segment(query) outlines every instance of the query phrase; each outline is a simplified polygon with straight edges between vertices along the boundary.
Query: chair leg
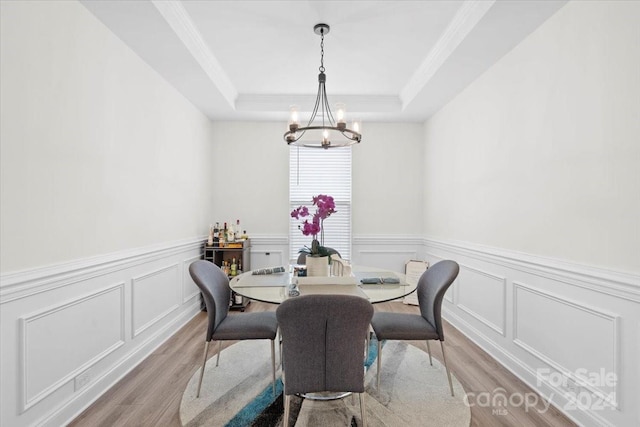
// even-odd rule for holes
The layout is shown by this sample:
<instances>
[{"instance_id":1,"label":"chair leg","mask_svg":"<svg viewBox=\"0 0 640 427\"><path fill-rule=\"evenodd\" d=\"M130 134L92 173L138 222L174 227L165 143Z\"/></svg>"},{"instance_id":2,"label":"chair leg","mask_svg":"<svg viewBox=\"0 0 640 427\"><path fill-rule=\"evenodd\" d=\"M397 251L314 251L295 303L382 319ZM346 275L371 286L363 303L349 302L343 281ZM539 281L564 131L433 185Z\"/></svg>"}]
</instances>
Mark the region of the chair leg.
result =
<instances>
[{"instance_id":1,"label":"chair leg","mask_svg":"<svg viewBox=\"0 0 640 427\"><path fill-rule=\"evenodd\" d=\"M359 393L360 406L361 410L362 426L365 427L366 427L366 410L364 400L364 393Z\"/></svg>"},{"instance_id":2,"label":"chair leg","mask_svg":"<svg viewBox=\"0 0 640 427\"><path fill-rule=\"evenodd\" d=\"M282 337L279 329L278 328L277 336L279 348L279 364L282 365Z\"/></svg>"},{"instance_id":3,"label":"chair leg","mask_svg":"<svg viewBox=\"0 0 640 427\"><path fill-rule=\"evenodd\" d=\"M429 356L430 364L432 366L433 366L431 353L430 349L429 340L426 340L427 348Z\"/></svg>"},{"instance_id":4,"label":"chair leg","mask_svg":"<svg viewBox=\"0 0 640 427\"><path fill-rule=\"evenodd\" d=\"M365 362L368 360L369 356L370 339L370 335L368 331L366 335L366 339L365 346L366 344L365 355Z\"/></svg>"},{"instance_id":5,"label":"chair leg","mask_svg":"<svg viewBox=\"0 0 640 427\"><path fill-rule=\"evenodd\" d=\"M443 356L443 360L445 364L446 371L450 387L451 395L454 396L454 391L453 389L451 377L449 369L447 365L443 341L440 341Z\"/></svg>"},{"instance_id":6,"label":"chair leg","mask_svg":"<svg viewBox=\"0 0 640 427\"><path fill-rule=\"evenodd\" d=\"M272 370L272 381L273 387L272 385L274 397L275 396L276 390L276 377L275 372L276 368L275 359L275 341L271 339L271 350Z\"/></svg>"},{"instance_id":7,"label":"chair leg","mask_svg":"<svg viewBox=\"0 0 640 427\"><path fill-rule=\"evenodd\" d=\"M218 350L216 362L216 367L220 366L219 365L219 361L221 350L221 340L219 340L218 343Z\"/></svg>"},{"instance_id":8,"label":"chair leg","mask_svg":"<svg viewBox=\"0 0 640 427\"><path fill-rule=\"evenodd\" d=\"M289 423L290 405L290 400L291 396L285 394L284 397L284 412L283 427L288 427Z\"/></svg>"},{"instance_id":9,"label":"chair leg","mask_svg":"<svg viewBox=\"0 0 640 427\"><path fill-rule=\"evenodd\" d=\"M377 353L378 351L377 358L377 375L376 388L379 389L380 387L380 380L381 360L381 344L380 340L378 340L377 345Z\"/></svg>"},{"instance_id":10,"label":"chair leg","mask_svg":"<svg viewBox=\"0 0 640 427\"><path fill-rule=\"evenodd\" d=\"M209 345L211 341L206 341L205 344L204 354L202 367L198 385L197 393L196 397L199 398L202 383L203 379L204 372L207 359Z\"/></svg>"}]
</instances>

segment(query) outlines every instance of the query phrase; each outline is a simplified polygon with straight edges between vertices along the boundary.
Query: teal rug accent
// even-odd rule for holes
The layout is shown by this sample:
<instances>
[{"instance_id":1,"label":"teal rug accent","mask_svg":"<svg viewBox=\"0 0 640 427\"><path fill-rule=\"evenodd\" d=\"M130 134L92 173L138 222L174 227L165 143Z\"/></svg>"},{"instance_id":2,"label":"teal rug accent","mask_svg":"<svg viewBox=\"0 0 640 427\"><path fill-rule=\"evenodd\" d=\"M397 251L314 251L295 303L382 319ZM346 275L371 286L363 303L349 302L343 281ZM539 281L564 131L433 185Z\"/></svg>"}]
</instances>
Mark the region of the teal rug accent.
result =
<instances>
[{"instance_id":1,"label":"teal rug accent","mask_svg":"<svg viewBox=\"0 0 640 427\"><path fill-rule=\"evenodd\" d=\"M228 422L224 427L239 427L269 425L267 420L275 417L270 416L273 412L268 409L276 409L275 413L277 418L283 413L283 409L279 408L284 406L282 402L283 384L281 378L278 378L276 382L276 398L274 396L271 385L264 389L257 397L238 412L235 417ZM364 365L367 371L376 359L377 355L377 341L374 336L370 342L368 357ZM384 348L385 342L381 342ZM265 420L267 424L260 422ZM279 404L276 404L279 399Z\"/></svg>"},{"instance_id":2,"label":"teal rug accent","mask_svg":"<svg viewBox=\"0 0 640 427\"><path fill-rule=\"evenodd\" d=\"M452 375L456 397L451 397L444 367L434 358L434 365L430 367L428 355L423 351L405 342L397 341L383 342L382 372L380 390L375 385L376 376L377 342L374 337L370 342L369 355L365 363L367 370L365 377L367 423L369 427L423 426L426 419L430 425L468 427L470 420L470 409L463 404L464 390ZM215 367L215 357L207 362L200 399L195 396L200 369L195 372L184 393L180 408L181 425L191 427L219 426L240 427L265 427L282 426L283 404L282 392L283 386L278 371L275 396L272 390L270 353L268 341L242 341L224 350L220 356L220 367ZM359 401L355 395L343 399L332 401L314 401L297 397L292 398L292 418L297 420L295 426L361 426Z\"/></svg>"},{"instance_id":3,"label":"teal rug accent","mask_svg":"<svg viewBox=\"0 0 640 427\"><path fill-rule=\"evenodd\" d=\"M276 382L276 393L274 398L273 390L271 386L264 389L259 395L232 418L224 427L243 427L253 425L256 420L259 419L261 414L262 414L278 400L282 401L283 385L281 378L278 378Z\"/></svg>"}]
</instances>

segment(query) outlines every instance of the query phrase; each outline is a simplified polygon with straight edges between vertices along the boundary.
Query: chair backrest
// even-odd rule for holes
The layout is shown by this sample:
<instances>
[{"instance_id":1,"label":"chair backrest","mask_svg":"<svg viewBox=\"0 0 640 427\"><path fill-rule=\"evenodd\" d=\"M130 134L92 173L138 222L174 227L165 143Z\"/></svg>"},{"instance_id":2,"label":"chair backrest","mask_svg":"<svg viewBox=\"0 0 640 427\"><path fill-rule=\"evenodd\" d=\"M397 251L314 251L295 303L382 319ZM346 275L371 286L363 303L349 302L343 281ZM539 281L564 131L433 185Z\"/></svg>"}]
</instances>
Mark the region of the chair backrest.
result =
<instances>
[{"instance_id":1,"label":"chair backrest","mask_svg":"<svg viewBox=\"0 0 640 427\"><path fill-rule=\"evenodd\" d=\"M459 266L456 262L449 260L443 260L433 265L422 274L417 285L417 293L421 314L431 325L435 327L440 340L444 340L444 337L441 318L441 308L443 298L447 290L456 278L459 272Z\"/></svg>"},{"instance_id":2,"label":"chair backrest","mask_svg":"<svg viewBox=\"0 0 640 427\"><path fill-rule=\"evenodd\" d=\"M206 341L210 341L215 330L227 315L229 310L230 292L229 282L228 278L220 268L209 261L199 260L192 263L189 268L190 274L194 281L201 291L206 305L208 316L208 328Z\"/></svg>"},{"instance_id":3,"label":"chair backrest","mask_svg":"<svg viewBox=\"0 0 640 427\"><path fill-rule=\"evenodd\" d=\"M306 263L306 259L307 253L303 252L301 252L298 257L296 263L300 265L304 265ZM327 255L330 256L333 254L338 254L336 255L340 256L340 253L336 250L332 248L328 247L324 247L327 251Z\"/></svg>"},{"instance_id":4,"label":"chair backrest","mask_svg":"<svg viewBox=\"0 0 640 427\"><path fill-rule=\"evenodd\" d=\"M277 308L276 313L283 342L283 364L285 375L285 394L289 395L297 393L329 391L348 391L362 393L364 389L364 360L365 340L373 313L373 307L367 300L357 296L347 295L307 295L286 300Z\"/></svg>"}]
</instances>

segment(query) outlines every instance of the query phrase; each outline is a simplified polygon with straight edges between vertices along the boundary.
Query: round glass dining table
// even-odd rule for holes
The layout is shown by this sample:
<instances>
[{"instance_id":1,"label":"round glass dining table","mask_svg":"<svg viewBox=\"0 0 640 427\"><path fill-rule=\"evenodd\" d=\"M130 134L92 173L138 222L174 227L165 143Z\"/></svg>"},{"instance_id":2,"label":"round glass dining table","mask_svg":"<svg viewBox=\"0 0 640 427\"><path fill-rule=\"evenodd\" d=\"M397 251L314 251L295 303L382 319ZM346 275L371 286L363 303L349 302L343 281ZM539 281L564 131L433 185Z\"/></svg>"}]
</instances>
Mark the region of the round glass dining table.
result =
<instances>
[{"instance_id":1,"label":"round glass dining table","mask_svg":"<svg viewBox=\"0 0 640 427\"><path fill-rule=\"evenodd\" d=\"M346 294L357 295L367 299L372 303L378 303L390 301L402 298L415 291L417 284L407 284L405 274L364 266L352 266L352 274L347 277L298 277L293 274L293 266L281 273L265 274L256 274L252 271L246 272L231 279L230 284L231 289L238 294L249 299L274 304L279 304L289 298L299 295L312 294Z\"/></svg>"}]
</instances>

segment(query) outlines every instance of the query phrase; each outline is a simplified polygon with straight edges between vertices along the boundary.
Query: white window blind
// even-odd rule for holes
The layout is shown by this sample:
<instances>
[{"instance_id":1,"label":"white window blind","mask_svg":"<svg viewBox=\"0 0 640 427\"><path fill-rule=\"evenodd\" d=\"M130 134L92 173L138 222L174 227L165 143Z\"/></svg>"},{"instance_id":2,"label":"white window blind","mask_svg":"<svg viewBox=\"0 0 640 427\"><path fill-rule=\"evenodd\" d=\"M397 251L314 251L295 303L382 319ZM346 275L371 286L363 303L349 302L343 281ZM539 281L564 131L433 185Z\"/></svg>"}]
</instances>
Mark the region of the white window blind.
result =
<instances>
[{"instance_id":1,"label":"white window blind","mask_svg":"<svg viewBox=\"0 0 640 427\"><path fill-rule=\"evenodd\" d=\"M315 212L315 208L312 204L312 198L320 193L334 197L337 211L324 221L324 245L333 248L338 251L343 259L351 259L351 166L352 160L351 147L324 149L297 147L291 147L290 152L290 171L289 175L290 191L290 211L302 205L308 207L311 215ZM303 222L290 217L290 258L295 261L298 256L298 251L305 246L310 247L312 236L304 236L298 226Z\"/></svg>"}]
</instances>

